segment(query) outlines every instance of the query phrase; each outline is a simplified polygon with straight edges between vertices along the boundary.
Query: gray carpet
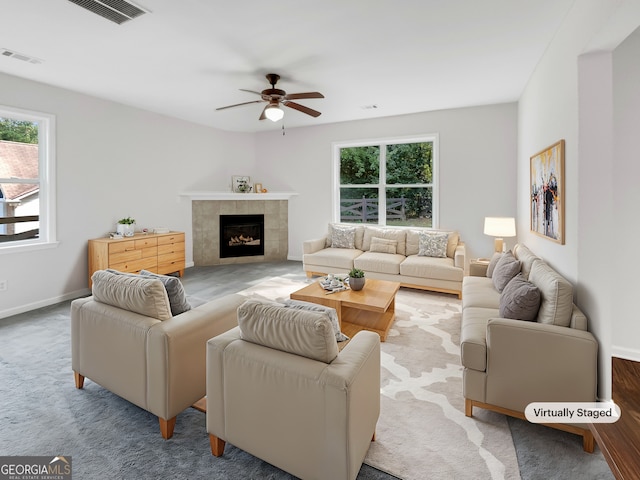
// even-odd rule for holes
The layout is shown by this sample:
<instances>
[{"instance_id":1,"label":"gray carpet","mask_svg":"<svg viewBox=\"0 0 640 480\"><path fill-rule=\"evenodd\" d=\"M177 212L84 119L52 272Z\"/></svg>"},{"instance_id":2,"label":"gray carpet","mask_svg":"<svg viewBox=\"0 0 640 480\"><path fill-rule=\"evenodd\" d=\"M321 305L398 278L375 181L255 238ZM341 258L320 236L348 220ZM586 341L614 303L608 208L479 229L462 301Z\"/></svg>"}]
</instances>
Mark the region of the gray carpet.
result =
<instances>
[{"instance_id":1,"label":"gray carpet","mask_svg":"<svg viewBox=\"0 0 640 480\"><path fill-rule=\"evenodd\" d=\"M205 415L190 408L178 416L174 437L167 442L159 435L158 419L87 380L84 391L75 390L70 364L69 301L60 304L0 320L0 337L3 341L0 357L0 455L72 455L75 478L90 479L205 478L216 479L291 479L290 475L230 445L221 459L211 456L205 428ZM582 452L580 437L518 420L509 419L522 479L613 479L599 449L592 455ZM303 273L299 262L192 268L187 269L183 282L188 294L207 299L242 290L274 276ZM358 476L360 480L386 480L396 478L364 464ZM423 478L435 478L430 471Z\"/></svg>"}]
</instances>

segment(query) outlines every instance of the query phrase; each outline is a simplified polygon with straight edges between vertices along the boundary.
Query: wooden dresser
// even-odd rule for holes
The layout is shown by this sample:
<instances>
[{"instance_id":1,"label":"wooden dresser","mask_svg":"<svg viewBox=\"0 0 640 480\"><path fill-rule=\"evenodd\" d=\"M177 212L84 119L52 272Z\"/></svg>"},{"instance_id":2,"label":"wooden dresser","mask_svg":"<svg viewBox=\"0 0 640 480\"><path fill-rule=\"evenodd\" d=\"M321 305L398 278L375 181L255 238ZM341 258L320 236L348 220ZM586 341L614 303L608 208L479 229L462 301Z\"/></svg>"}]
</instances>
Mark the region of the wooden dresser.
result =
<instances>
[{"instance_id":1,"label":"wooden dresser","mask_svg":"<svg viewBox=\"0 0 640 480\"><path fill-rule=\"evenodd\" d=\"M177 273L182 277L185 266L185 234L181 232L170 232L161 234L137 234L132 237L125 237L120 239L100 238L89 240L88 245L88 262L89 288L92 284L91 277L96 270L113 269L124 272L137 273L142 269L161 274Z\"/></svg>"}]
</instances>

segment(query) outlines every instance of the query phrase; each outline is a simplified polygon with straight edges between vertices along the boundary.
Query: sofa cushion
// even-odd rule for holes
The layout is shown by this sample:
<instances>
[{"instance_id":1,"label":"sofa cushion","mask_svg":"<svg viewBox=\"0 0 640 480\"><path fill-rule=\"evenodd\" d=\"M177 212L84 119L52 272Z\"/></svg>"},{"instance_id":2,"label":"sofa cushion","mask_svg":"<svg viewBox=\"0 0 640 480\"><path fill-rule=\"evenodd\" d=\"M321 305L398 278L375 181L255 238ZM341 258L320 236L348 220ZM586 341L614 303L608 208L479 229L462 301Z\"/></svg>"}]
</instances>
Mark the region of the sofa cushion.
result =
<instances>
[{"instance_id":1,"label":"sofa cushion","mask_svg":"<svg viewBox=\"0 0 640 480\"><path fill-rule=\"evenodd\" d=\"M349 337L341 332L337 312L334 308L309 302L289 299L284 302L285 307L313 311L323 313L327 315L331 322L337 342L341 342L349 340Z\"/></svg>"},{"instance_id":2,"label":"sofa cushion","mask_svg":"<svg viewBox=\"0 0 640 480\"><path fill-rule=\"evenodd\" d=\"M530 250L523 244L516 244L513 249L513 253L516 258L521 262L521 271L525 279L527 281L534 261L539 258Z\"/></svg>"},{"instance_id":3,"label":"sofa cushion","mask_svg":"<svg viewBox=\"0 0 640 480\"><path fill-rule=\"evenodd\" d=\"M505 287L500 297L500 305L499 307L500 317L519 320L534 321L537 317L540 304L540 292L538 288L530 282L527 281L522 273L518 273Z\"/></svg>"},{"instance_id":4,"label":"sofa cushion","mask_svg":"<svg viewBox=\"0 0 640 480\"><path fill-rule=\"evenodd\" d=\"M397 241L397 248L396 253L402 255L406 255L406 230L389 228L378 228L369 226L365 226L362 249L362 250L367 251L371 249L371 241L374 237Z\"/></svg>"},{"instance_id":5,"label":"sofa cushion","mask_svg":"<svg viewBox=\"0 0 640 480\"><path fill-rule=\"evenodd\" d=\"M363 253L362 250L354 249L326 248L312 254L305 254L303 258L305 265L309 265L323 267L324 273L331 273L335 270L350 270L353 266L353 260Z\"/></svg>"},{"instance_id":6,"label":"sofa cushion","mask_svg":"<svg viewBox=\"0 0 640 480\"><path fill-rule=\"evenodd\" d=\"M500 302L500 294L496 289L493 283L492 279L479 276L465 276L463 280L462 289L462 299L463 309L470 307L490 308L498 311Z\"/></svg>"},{"instance_id":7,"label":"sofa cushion","mask_svg":"<svg viewBox=\"0 0 640 480\"><path fill-rule=\"evenodd\" d=\"M302 356L326 363L330 363L338 356L338 348L333 328L327 314L320 312L288 308L282 305L250 299L243 303L238 309L238 323L241 333L241 338L246 341L282 351Z\"/></svg>"},{"instance_id":8,"label":"sofa cushion","mask_svg":"<svg viewBox=\"0 0 640 480\"><path fill-rule=\"evenodd\" d=\"M565 327L570 325L573 308L573 286L564 278L543 261L537 258L533 263L529 276L529 281L539 288L541 296L540 308L538 312L537 321L539 323L551 324Z\"/></svg>"},{"instance_id":9,"label":"sofa cushion","mask_svg":"<svg viewBox=\"0 0 640 480\"><path fill-rule=\"evenodd\" d=\"M418 256L426 256L430 257L443 258L447 257L447 252L448 234L443 232L437 232L421 231L419 238L419 247Z\"/></svg>"},{"instance_id":10,"label":"sofa cushion","mask_svg":"<svg viewBox=\"0 0 640 480\"><path fill-rule=\"evenodd\" d=\"M494 253L491 259L487 268L486 275L486 277L491 278L492 278L493 272L498 262L502 257L503 253L501 252L494 252Z\"/></svg>"},{"instance_id":11,"label":"sofa cushion","mask_svg":"<svg viewBox=\"0 0 640 480\"><path fill-rule=\"evenodd\" d=\"M498 261L491 277L495 287L500 292L502 292L504 288L509 282L520 270L520 262L515 258L511 252L505 252Z\"/></svg>"},{"instance_id":12,"label":"sofa cushion","mask_svg":"<svg viewBox=\"0 0 640 480\"><path fill-rule=\"evenodd\" d=\"M328 233L326 237L325 244L325 248L331 247L331 243L332 231L334 226L343 227L355 227L354 247L359 250L362 250L362 245L364 233L364 225L348 225L336 223L328 223Z\"/></svg>"},{"instance_id":13,"label":"sofa cushion","mask_svg":"<svg viewBox=\"0 0 640 480\"><path fill-rule=\"evenodd\" d=\"M332 248L340 248L355 249L355 226L332 225L330 229L330 233L331 245Z\"/></svg>"},{"instance_id":14,"label":"sofa cushion","mask_svg":"<svg viewBox=\"0 0 640 480\"><path fill-rule=\"evenodd\" d=\"M370 252L397 254L397 240L393 240L376 237L373 237L371 241Z\"/></svg>"},{"instance_id":15,"label":"sofa cushion","mask_svg":"<svg viewBox=\"0 0 640 480\"><path fill-rule=\"evenodd\" d=\"M458 282L462 281L464 274L463 269L455 267L453 259L447 257L443 258L428 257L412 255L407 257L400 265L400 274L405 276L443 280L454 281Z\"/></svg>"},{"instance_id":16,"label":"sofa cushion","mask_svg":"<svg viewBox=\"0 0 640 480\"><path fill-rule=\"evenodd\" d=\"M366 272L375 272L396 275L400 273L400 264L405 260L405 256L398 254L390 254L367 251L358 257L354 259L354 267L362 270Z\"/></svg>"},{"instance_id":17,"label":"sofa cushion","mask_svg":"<svg viewBox=\"0 0 640 480\"><path fill-rule=\"evenodd\" d=\"M407 256L414 255L418 255L419 251L420 235L421 231L426 231L440 233L445 233L448 235L447 246L447 256L451 258L455 258L455 252L459 242L459 233L456 231L448 231L428 229L409 229L406 233L406 242Z\"/></svg>"},{"instance_id":18,"label":"sofa cushion","mask_svg":"<svg viewBox=\"0 0 640 480\"><path fill-rule=\"evenodd\" d=\"M177 277L153 273L145 270L141 270L139 275L155 278L161 281L166 289L170 304L171 311L173 316L178 315L192 308L187 298L185 291L181 282Z\"/></svg>"},{"instance_id":19,"label":"sofa cushion","mask_svg":"<svg viewBox=\"0 0 640 480\"><path fill-rule=\"evenodd\" d=\"M153 318L160 320L167 320L172 318L170 305L166 289L160 280L136 275L121 275L103 270L97 270L92 276L92 295L96 301Z\"/></svg>"}]
</instances>

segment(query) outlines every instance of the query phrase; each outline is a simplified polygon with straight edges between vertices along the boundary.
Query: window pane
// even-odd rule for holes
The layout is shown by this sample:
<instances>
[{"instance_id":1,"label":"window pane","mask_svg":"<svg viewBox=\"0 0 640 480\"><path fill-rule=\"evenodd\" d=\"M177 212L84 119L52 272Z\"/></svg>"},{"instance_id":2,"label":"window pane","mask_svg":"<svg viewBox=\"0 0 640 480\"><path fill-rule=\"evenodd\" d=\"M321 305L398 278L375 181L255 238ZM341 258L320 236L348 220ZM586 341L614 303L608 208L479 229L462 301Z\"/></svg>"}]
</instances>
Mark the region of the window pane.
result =
<instances>
[{"instance_id":1,"label":"window pane","mask_svg":"<svg viewBox=\"0 0 640 480\"><path fill-rule=\"evenodd\" d=\"M387 211L386 215L387 220L386 225L400 225L426 227L432 227L432 190L430 186L423 188L387 188L386 193Z\"/></svg>"},{"instance_id":2,"label":"window pane","mask_svg":"<svg viewBox=\"0 0 640 480\"><path fill-rule=\"evenodd\" d=\"M378 188L340 188L340 222L363 223L378 223Z\"/></svg>"},{"instance_id":3,"label":"window pane","mask_svg":"<svg viewBox=\"0 0 640 480\"><path fill-rule=\"evenodd\" d=\"M37 238L39 234L39 184L10 183L0 184L0 242Z\"/></svg>"},{"instance_id":4,"label":"window pane","mask_svg":"<svg viewBox=\"0 0 640 480\"><path fill-rule=\"evenodd\" d=\"M409 184L432 183L432 156L433 142L425 142L423 143L395 144L387 146L387 154L386 165L387 174L386 184Z\"/></svg>"},{"instance_id":5,"label":"window pane","mask_svg":"<svg viewBox=\"0 0 640 480\"><path fill-rule=\"evenodd\" d=\"M340 149L340 183L344 185L355 184L379 184L379 146L366 146L364 147L358 147L344 148Z\"/></svg>"},{"instance_id":6,"label":"window pane","mask_svg":"<svg viewBox=\"0 0 640 480\"><path fill-rule=\"evenodd\" d=\"M7 242L30 239L39 237L39 199L40 187L38 180L40 176L39 165L38 123L0 116L0 179L4 178L6 183L0 182L0 242ZM9 182L8 179L19 179L23 182L14 181ZM25 180L33 180L26 184Z\"/></svg>"}]
</instances>

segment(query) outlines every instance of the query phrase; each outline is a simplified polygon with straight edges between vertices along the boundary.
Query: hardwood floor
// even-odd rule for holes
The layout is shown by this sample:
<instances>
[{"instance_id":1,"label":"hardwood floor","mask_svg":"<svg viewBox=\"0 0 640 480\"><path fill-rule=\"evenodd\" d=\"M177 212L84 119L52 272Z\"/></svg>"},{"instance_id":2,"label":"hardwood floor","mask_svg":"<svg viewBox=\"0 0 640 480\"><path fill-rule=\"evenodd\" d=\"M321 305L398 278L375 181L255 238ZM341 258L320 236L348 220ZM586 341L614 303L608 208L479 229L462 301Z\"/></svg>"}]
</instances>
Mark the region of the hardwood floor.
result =
<instances>
[{"instance_id":1,"label":"hardwood floor","mask_svg":"<svg viewBox=\"0 0 640 480\"><path fill-rule=\"evenodd\" d=\"M597 442L616 479L625 480L640 479L640 363L615 357L612 357L612 393L613 401L621 408L621 416L617 422L609 424L591 424L590 428L593 432Z\"/></svg>"}]
</instances>

